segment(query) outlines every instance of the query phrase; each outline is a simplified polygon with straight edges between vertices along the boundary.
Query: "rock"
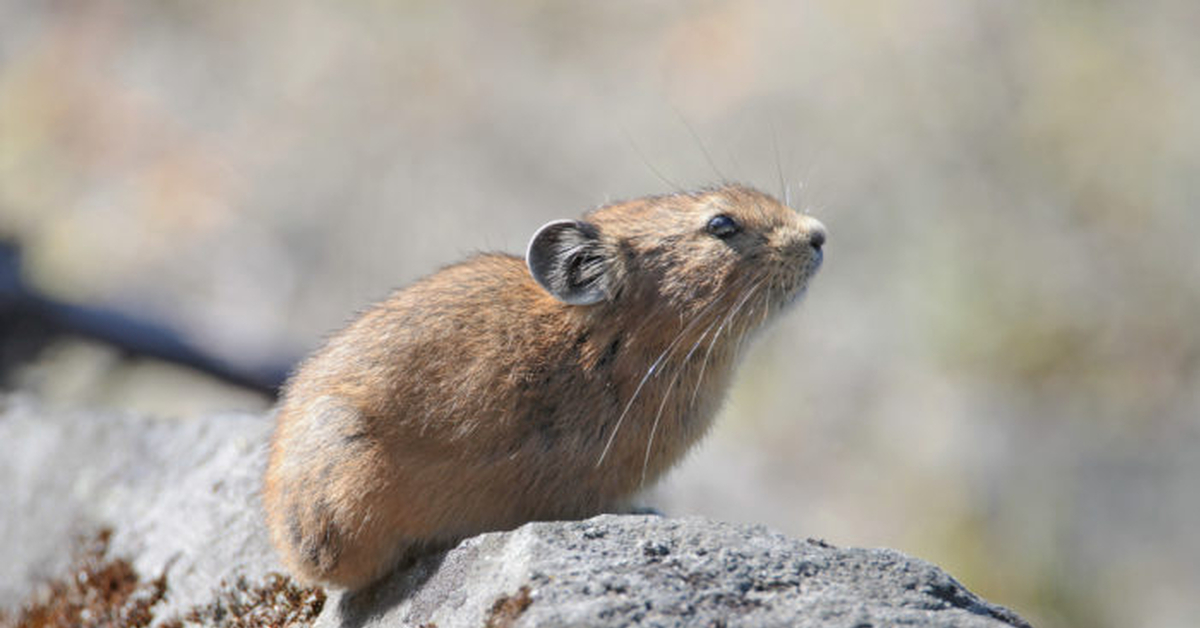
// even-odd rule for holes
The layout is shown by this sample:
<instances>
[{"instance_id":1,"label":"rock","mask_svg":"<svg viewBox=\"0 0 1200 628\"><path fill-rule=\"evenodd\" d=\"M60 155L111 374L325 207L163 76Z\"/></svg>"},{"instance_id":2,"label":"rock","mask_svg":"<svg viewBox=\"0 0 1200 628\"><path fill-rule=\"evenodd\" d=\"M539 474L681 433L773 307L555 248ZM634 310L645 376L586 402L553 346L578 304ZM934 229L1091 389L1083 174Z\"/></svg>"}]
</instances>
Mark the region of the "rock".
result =
<instances>
[{"instance_id":1,"label":"rock","mask_svg":"<svg viewBox=\"0 0 1200 628\"><path fill-rule=\"evenodd\" d=\"M938 567L888 549L839 549L818 541L800 541L757 527L740 527L697 518L673 519L647 516L605 515L584 521L530 523L514 531L479 536L361 593L330 596L317 626L379 627L436 625L440 628L491 626L880 626L884 625L977 627L1028 626L1015 614L976 597Z\"/></svg>"},{"instance_id":2,"label":"rock","mask_svg":"<svg viewBox=\"0 0 1200 628\"><path fill-rule=\"evenodd\" d=\"M479 535L360 592L331 594L316 624L323 627L458 626L858 626L883 625L991 627L1028 625L1013 613L976 597L938 567L891 550L841 549L820 542L795 540L759 527L741 527L696 518L674 519L651 516L605 515L584 521L531 523L513 531ZM28 595L38 581L65 568L72 536L105 525L113 530L111 553L127 557L144 577L167 576L167 593L153 611L159 621L215 601L222 582L264 581L278 566L261 523L258 487L271 422L263 416L230 414L177 422L84 413L52 413L10 398L0 414L0 540L6 556L0 563L0 608L11 608Z\"/></svg>"},{"instance_id":3,"label":"rock","mask_svg":"<svg viewBox=\"0 0 1200 628\"><path fill-rule=\"evenodd\" d=\"M163 618L209 602L222 581L233 583L240 577L258 583L270 573L283 571L271 549L260 517L259 486L271 422L266 416L234 413L206 417L201 420L173 421L99 413L49 411L23 398L0 398L0 547L4 547L4 560L0 562L0 609L11 609L28 596L38 582L64 574L78 538L104 527L113 530L109 554L127 558L145 579L167 573L169 590L155 614Z\"/></svg>"}]
</instances>

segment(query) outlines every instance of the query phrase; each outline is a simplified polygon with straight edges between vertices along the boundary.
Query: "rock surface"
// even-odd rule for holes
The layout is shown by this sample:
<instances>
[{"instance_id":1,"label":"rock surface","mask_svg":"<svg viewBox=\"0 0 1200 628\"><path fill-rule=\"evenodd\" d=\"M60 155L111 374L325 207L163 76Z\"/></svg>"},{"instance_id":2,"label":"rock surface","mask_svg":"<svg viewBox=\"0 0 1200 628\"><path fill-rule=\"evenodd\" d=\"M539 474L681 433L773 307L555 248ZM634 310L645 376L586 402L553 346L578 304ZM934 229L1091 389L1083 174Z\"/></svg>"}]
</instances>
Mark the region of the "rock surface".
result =
<instances>
[{"instance_id":1,"label":"rock surface","mask_svg":"<svg viewBox=\"0 0 1200 628\"><path fill-rule=\"evenodd\" d=\"M739 527L698 518L674 519L649 516L605 515L584 521L531 523L511 532L484 534L364 592L330 597L317 626L351 626L378 627L436 624L439 628L490 626L699 626L946 626L975 627L1026 626L1015 614L976 597L938 567L891 550L836 548L820 542L795 540L759 527Z\"/></svg>"},{"instance_id":2,"label":"rock surface","mask_svg":"<svg viewBox=\"0 0 1200 628\"><path fill-rule=\"evenodd\" d=\"M359 593L331 595L317 623L321 626L566 626L1027 626L1017 615L978 598L937 567L891 550L838 549L819 542L795 540L757 527L740 527L699 519L606 515L585 521L532 523L513 531L479 535ZM66 567L73 536L103 526L113 528L112 553L130 558L138 571L150 578L166 572L169 590L154 615L165 619L211 601L222 581L259 581L281 569L271 551L259 516L258 487L271 422L263 416L231 414L178 422L93 414L48 412L31 403L8 398L0 415L0 545L0 608L13 608L43 579Z\"/></svg>"},{"instance_id":3,"label":"rock surface","mask_svg":"<svg viewBox=\"0 0 1200 628\"><path fill-rule=\"evenodd\" d=\"M0 398L0 506L0 608L11 608L23 601L38 582L60 575L68 568L75 540L103 527L113 531L109 554L127 558L145 579L167 572L169 591L155 614L165 618L209 601L221 581L234 582L241 576L254 583L283 570L271 550L260 516L259 486L271 422L262 415L227 414L186 421L159 420L99 413L53 412L21 398Z\"/></svg>"}]
</instances>

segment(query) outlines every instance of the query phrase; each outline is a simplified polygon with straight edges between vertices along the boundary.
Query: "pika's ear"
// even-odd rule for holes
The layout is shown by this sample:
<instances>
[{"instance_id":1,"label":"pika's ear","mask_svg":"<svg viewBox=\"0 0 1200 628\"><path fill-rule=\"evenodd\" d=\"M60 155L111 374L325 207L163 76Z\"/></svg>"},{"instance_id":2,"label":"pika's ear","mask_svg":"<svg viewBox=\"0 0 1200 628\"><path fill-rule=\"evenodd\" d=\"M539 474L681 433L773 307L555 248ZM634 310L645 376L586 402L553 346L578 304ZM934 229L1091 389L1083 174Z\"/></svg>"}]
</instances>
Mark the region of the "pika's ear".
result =
<instances>
[{"instance_id":1,"label":"pika's ear","mask_svg":"<svg viewBox=\"0 0 1200 628\"><path fill-rule=\"evenodd\" d=\"M572 220L558 220L546 224L535 233L528 247L526 261L531 274L538 284L558 300L573 305L590 305L604 300L609 296L610 282L610 256L600 239L598 229L590 223Z\"/></svg>"}]
</instances>

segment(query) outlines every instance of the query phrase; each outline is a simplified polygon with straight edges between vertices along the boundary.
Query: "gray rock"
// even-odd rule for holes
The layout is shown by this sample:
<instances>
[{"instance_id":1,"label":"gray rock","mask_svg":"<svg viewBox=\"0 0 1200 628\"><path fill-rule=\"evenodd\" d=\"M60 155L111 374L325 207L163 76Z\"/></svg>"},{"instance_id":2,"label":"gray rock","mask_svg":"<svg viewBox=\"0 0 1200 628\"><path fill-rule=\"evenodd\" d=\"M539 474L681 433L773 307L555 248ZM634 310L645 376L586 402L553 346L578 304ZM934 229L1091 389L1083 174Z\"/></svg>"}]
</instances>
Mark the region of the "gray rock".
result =
<instances>
[{"instance_id":1,"label":"gray rock","mask_svg":"<svg viewBox=\"0 0 1200 628\"><path fill-rule=\"evenodd\" d=\"M247 414L228 414L205 417L201 420L173 421L99 413L50 411L22 398L0 398L0 546L5 560L0 560L0 608L13 608L26 598L39 581L64 574L77 538L106 526L114 531L109 555L127 557L144 579L168 574L169 591L155 613L162 618L210 601L219 583L244 577L255 583L271 572L283 571L270 547L260 516L259 485L271 423L266 416Z\"/></svg>"},{"instance_id":2,"label":"gray rock","mask_svg":"<svg viewBox=\"0 0 1200 628\"><path fill-rule=\"evenodd\" d=\"M508 618L513 626L820 626L824 627L907 626L979 627L1028 626L1016 614L978 598L937 567L889 549L839 549L817 541L800 541L757 527L740 527L697 518L674 519L640 516L603 515L586 521L531 523L511 532L485 534L465 541L452 551L432 558L364 592L331 596L317 626L377 627L434 625L443 628L486 626L494 613Z\"/></svg>"},{"instance_id":3,"label":"gray rock","mask_svg":"<svg viewBox=\"0 0 1200 628\"><path fill-rule=\"evenodd\" d=\"M532 523L513 531L480 535L447 552L430 557L362 592L332 594L318 620L318 626L553 626L1027 626L1017 615L978 598L937 567L891 550L838 549L819 542L795 540L758 527L740 527L699 519L606 515L585 521ZM112 554L129 557L144 578L167 573L169 591L155 612L160 620L212 601L222 581L261 581L280 568L271 550L261 521L258 488L271 421L259 415L230 414L179 422L86 413L54 413L10 397L0 413L0 548L0 608L15 606L42 579L65 569L73 536L104 525L114 529Z\"/></svg>"}]
</instances>

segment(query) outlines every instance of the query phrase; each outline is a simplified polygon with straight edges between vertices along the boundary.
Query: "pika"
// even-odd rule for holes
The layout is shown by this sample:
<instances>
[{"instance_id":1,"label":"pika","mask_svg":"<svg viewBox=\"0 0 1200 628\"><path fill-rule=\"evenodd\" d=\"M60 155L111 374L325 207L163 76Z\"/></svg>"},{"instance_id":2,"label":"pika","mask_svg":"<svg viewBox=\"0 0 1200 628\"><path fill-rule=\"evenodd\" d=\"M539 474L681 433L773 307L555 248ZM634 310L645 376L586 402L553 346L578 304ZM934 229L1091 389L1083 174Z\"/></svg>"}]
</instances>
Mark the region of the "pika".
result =
<instances>
[{"instance_id":1,"label":"pika","mask_svg":"<svg viewBox=\"0 0 1200 628\"><path fill-rule=\"evenodd\" d=\"M707 431L726 391L745 339L798 298L822 262L826 232L821 223L750 187L729 185L692 192L650 197L599 207L578 220L556 220L537 230L525 257L484 253L436 272L370 307L301 364L286 384L278 411L262 493L269 530L283 562L299 580L358 590L418 555L485 531L509 529L531 520L576 519L627 507L630 496L663 474Z\"/></svg>"}]
</instances>

